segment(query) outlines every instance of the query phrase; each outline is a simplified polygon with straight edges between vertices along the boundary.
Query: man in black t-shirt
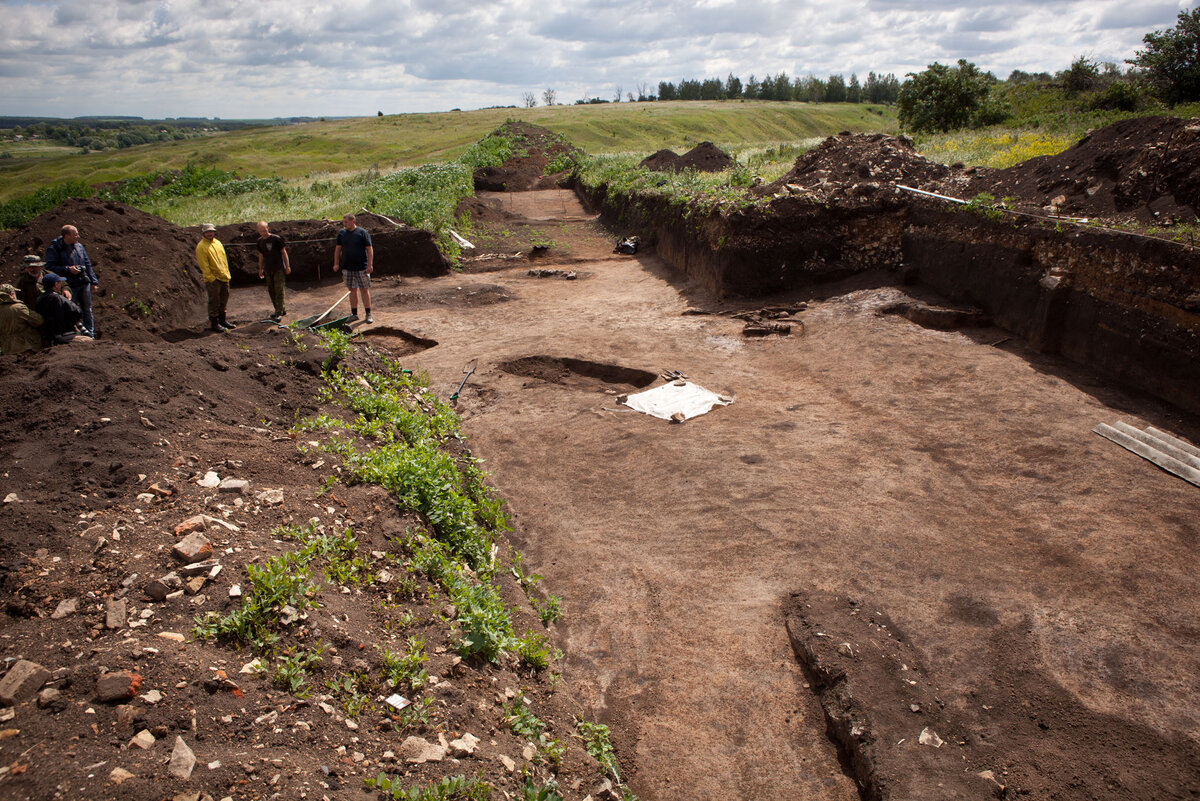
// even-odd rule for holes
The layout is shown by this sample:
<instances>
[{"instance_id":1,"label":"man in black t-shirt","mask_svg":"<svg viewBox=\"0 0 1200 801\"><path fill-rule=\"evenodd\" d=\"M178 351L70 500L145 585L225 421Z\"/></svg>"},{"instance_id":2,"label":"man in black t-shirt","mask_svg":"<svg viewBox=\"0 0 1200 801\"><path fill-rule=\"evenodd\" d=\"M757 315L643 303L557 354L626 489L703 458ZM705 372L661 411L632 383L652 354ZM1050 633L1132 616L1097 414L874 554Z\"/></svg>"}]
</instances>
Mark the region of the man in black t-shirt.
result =
<instances>
[{"instance_id":1,"label":"man in black t-shirt","mask_svg":"<svg viewBox=\"0 0 1200 801\"><path fill-rule=\"evenodd\" d=\"M365 311L365 323L372 323L370 288L370 276L373 271L373 248L370 234L363 228L357 226L355 215L347 213L343 218L343 228L338 234L335 249L333 271L343 271L345 285L350 292L351 312L351 320L357 320L358 294L361 290Z\"/></svg>"},{"instance_id":2,"label":"man in black t-shirt","mask_svg":"<svg viewBox=\"0 0 1200 801\"><path fill-rule=\"evenodd\" d=\"M290 274L290 263L285 241L279 235L270 233L268 223L260 220L257 224L257 230L260 238L257 243L260 279L266 278L268 291L275 310L270 316L272 320L279 321L285 314L285 276Z\"/></svg>"}]
</instances>

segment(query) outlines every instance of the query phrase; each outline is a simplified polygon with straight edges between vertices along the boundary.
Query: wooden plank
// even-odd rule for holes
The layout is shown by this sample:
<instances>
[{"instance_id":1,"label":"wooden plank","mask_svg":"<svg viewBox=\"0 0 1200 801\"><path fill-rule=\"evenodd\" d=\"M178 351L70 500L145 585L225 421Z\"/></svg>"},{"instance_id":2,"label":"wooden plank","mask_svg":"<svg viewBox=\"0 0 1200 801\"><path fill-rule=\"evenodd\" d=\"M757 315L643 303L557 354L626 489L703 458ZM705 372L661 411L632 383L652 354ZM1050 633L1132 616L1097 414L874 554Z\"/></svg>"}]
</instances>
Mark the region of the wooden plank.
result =
<instances>
[{"instance_id":1,"label":"wooden plank","mask_svg":"<svg viewBox=\"0 0 1200 801\"><path fill-rule=\"evenodd\" d=\"M1195 485L1200 487L1200 470L1196 470L1125 434L1109 425L1103 423L1096 426L1092 431L1120 445L1130 451L1152 462L1161 468Z\"/></svg>"},{"instance_id":2,"label":"wooden plank","mask_svg":"<svg viewBox=\"0 0 1200 801\"><path fill-rule=\"evenodd\" d=\"M1146 431L1139 430L1123 422L1113 423L1114 428L1137 440L1194 469L1200 470L1200 458L1192 455L1186 451L1175 446L1172 443L1155 436Z\"/></svg>"},{"instance_id":3,"label":"wooden plank","mask_svg":"<svg viewBox=\"0 0 1200 801\"><path fill-rule=\"evenodd\" d=\"M1159 439L1167 441L1176 447L1200 459L1200 449L1166 432L1161 431L1153 427L1147 427L1145 432L1149 433Z\"/></svg>"}]
</instances>

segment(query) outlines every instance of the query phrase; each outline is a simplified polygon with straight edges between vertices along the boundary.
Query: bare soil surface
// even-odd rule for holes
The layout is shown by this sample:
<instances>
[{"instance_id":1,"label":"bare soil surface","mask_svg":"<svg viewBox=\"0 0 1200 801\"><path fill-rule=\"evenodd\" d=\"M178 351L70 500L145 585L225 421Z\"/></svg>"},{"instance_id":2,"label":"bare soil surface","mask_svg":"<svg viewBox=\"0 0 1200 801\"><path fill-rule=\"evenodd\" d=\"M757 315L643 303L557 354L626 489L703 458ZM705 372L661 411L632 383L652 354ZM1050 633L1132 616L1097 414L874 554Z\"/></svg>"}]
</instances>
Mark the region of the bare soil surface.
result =
<instances>
[{"instance_id":1,"label":"bare soil surface","mask_svg":"<svg viewBox=\"0 0 1200 801\"><path fill-rule=\"evenodd\" d=\"M710 141L706 141L699 144L681 156L668 149L663 149L647 157L639 165L650 170L680 172L686 169L692 169L702 172L719 172L734 166L733 158Z\"/></svg>"},{"instance_id":2,"label":"bare soil surface","mask_svg":"<svg viewBox=\"0 0 1200 801\"><path fill-rule=\"evenodd\" d=\"M855 798L860 791L842 768L816 696L822 680L796 663L785 624L785 609L820 603L820 626L849 631L855 608L824 600L842 597L890 621L926 685L884 685L867 670L871 641L861 632L845 634L851 654L838 669L854 679L854 698L889 748L876 790L939 797L937 772L922 769L934 750L976 798L1007 791L1036 798L1191 797L1200 786L1195 545L1200 497L1194 488L1090 433L1094 424L1117 419L1163 427L1196 441L1197 423L1160 404L1111 389L1085 371L1028 353L998 330L932 331L881 309L910 298L866 275L807 296L803 336L744 338L741 319L687 310L732 311L679 281L653 254L612 258L609 237L586 222L572 222L571 258L592 255L588 282L529 280L522 264L505 271L404 284L405 293L453 282L464 295L474 283L507 287L506 303L376 312L381 321L440 343L413 357L449 395L471 362L477 365L458 401L474 444L520 520L527 559L564 598L567 677L586 689L586 700L620 728L619 751L643 799ZM615 396L637 390L622 371L678 370L736 402L678 426L619 407ZM510 207L542 219L572 200L562 191L509 196ZM571 360L612 366L602 381L592 368L568 382ZM919 742L928 727L944 742L940 749Z\"/></svg>"}]
</instances>

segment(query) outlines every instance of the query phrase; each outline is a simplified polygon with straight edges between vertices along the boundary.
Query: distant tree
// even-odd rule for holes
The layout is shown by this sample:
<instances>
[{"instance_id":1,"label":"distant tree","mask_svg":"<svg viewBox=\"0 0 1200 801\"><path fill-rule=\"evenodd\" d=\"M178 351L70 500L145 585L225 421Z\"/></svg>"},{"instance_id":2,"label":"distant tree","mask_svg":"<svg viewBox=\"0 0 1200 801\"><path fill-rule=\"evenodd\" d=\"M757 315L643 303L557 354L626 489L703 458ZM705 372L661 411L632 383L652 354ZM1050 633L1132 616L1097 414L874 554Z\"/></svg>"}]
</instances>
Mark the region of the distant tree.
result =
<instances>
[{"instance_id":1,"label":"distant tree","mask_svg":"<svg viewBox=\"0 0 1200 801\"><path fill-rule=\"evenodd\" d=\"M683 100L701 100L701 85L700 81L693 79L685 79L680 81L678 88L678 99Z\"/></svg>"},{"instance_id":2,"label":"distant tree","mask_svg":"<svg viewBox=\"0 0 1200 801\"><path fill-rule=\"evenodd\" d=\"M702 81L700 96L702 100L718 100L724 98L724 84L720 79L714 78L709 78Z\"/></svg>"},{"instance_id":3,"label":"distant tree","mask_svg":"<svg viewBox=\"0 0 1200 801\"><path fill-rule=\"evenodd\" d=\"M658 85L658 99L666 101L679 99L675 85L671 82L667 81L660 81Z\"/></svg>"},{"instance_id":4,"label":"distant tree","mask_svg":"<svg viewBox=\"0 0 1200 801\"><path fill-rule=\"evenodd\" d=\"M553 106L556 104L557 94L555 89L551 88L546 88L542 94L543 103L547 106Z\"/></svg>"},{"instance_id":5,"label":"distant tree","mask_svg":"<svg viewBox=\"0 0 1200 801\"><path fill-rule=\"evenodd\" d=\"M620 103L623 95L623 88L619 83L615 88L614 98L613 102Z\"/></svg>"},{"instance_id":6,"label":"distant tree","mask_svg":"<svg viewBox=\"0 0 1200 801\"><path fill-rule=\"evenodd\" d=\"M635 95L631 92L626 92L626 101L631 103L635 101Z\"/></svg>"},{"instance_id":7,"label":"distant tree","mask_svg":"<svg viewBox=\"0 0 1200 801\"><path fill-rule=\"evenodd\" d=\"M637 85L637 100L641 102L654 99L649 93L649 86L644 82L639 82Z\"/></svg>"},{"instance_id":8,"label":"distant tree","mask_svg":"<svg viewBox=\"0 0 1200 801\"><path fill-rule=\"evenodd\" d=\"M788 101L792 100L792 82L785 71L781 71L774 79L773 84L769 99L780 101Z\"/></svg>"},{"instance_id":9,"label":"distant tree","mask_svg":"<svg viewBox=\"0 0 1200 801\"><path fill-rule=\"evenodd\" d=\"M1059 73L1058 77L1067 93L1071 95L1094 90L1099 86L1100 73L1098 64L1094 61L1081 55L1073 61L1070 68Z\"/></svg>"},{"instance_id":10,"label":"distant tree","mask_svg":"<svg viewBox=\"0 0 1200 801\"><path fill-rule=\"evenodd\" d=\"M803 81L802 94L807 101L817 103L824 102L826 98L826 91L827 87L826 82L812 75L808 75Z\"/></svg>"},{"instance_id":11,"label":"distant tree","mask_svg":"<svg viewBox=\"0 0 1200 801\"><path fill-rule=\"evenodd\" d=\"M936 62L920 73L908 73L909 79L899 91L899 120L902 127L915 131L943 132L968 127L978 127L999 122L1005 115L990 96L990 88L996 81L990 73L981 73L974 64L961 59L954 68Z\"/></svg>"},{"instance_id":12,"label":"distant tree","mask_svg":"<svg viewBox=\"0 0 1200 801\"><path fill-rule=\"evenodd\" d=\"M380 110L378 111L377 112L377 117L381 117L384 116L382 111Z\"/></svg>"},{"instance_id":13,"label":"distant tree","mask_svg":"<svg viewBox=\"0 0 1200 801\"><path fill-rule=\"evenodd\" d=\"M753 99L758 97L760 83L752 73L748 78L742 93L743 98Z\"/></svg>"},{"instance_id":14,"label":"distant tree","mask_svg":"<svg viewBox=\"0 0 1200 801\"><path fill-rule=\"evenodd\" d=\"M1143 41L1145 45L1129 63L1143 69L1148 80L1171 106L1184 101L1200 100L1200 6L1190 11L1179 12L1176 26L1172 29L1145 34Z\"/></svg>"},{"instance_id":15,"label":"distant tree","mask_svg":"<svg viewBox=\"0 0 1200 801\"><path fill-rule=\"evenodd\" d=\"M527 91L522 95L523 105L526 108L534 108L537 104L537 100L535 94L531 91Z\"/></svg>"},{"instance_id":16,"label":"distant tree","mask_svg":"<svg viewBox=\"0 0 1200 801\"><path fill-rule=\"evenodd\" d=\"M858 103L862 102L862 89L860 85L859 80L856 74L852 73L847 88L847 92L846 101L852 103Z\"/></svg>"},{"instance_id":17,"label":"distant tree","mask_svg":"<svg viewBox=\"0 0 1200 801\"><path fill-rule=\"evenodd\" d=\"M826 83L826 102L845 102L847 98L847 89L843 76L839 74L830 75Z\"/></svg>"},{"instance_id":18,"label":"distant tree","mask_svg":"<svg viewBox=\"0 0 1200 801\"><path fill-rule=\"evenodd\" d=\"M725 81L724 92L726 98L736 99L742 97L742 81L731 73L729 73Z\"/></svg>"}]
</instances>

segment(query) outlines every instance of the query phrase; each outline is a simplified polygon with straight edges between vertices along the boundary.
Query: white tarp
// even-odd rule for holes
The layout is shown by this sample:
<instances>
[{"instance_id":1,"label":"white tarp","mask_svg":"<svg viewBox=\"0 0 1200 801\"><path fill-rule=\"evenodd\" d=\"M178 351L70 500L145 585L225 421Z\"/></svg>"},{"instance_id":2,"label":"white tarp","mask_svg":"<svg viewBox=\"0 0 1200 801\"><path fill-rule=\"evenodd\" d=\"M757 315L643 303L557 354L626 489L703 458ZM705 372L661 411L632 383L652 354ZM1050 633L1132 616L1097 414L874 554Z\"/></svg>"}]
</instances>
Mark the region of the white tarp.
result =
<instances>
[{"instance_id":1,"label":"white tarp","mask_svg":"<svg viewBox=\"0 0 1200 801\"><path fill-rule=\"evenodd\" d=\"M666 420L677 419L676 415L681 415L684 420L705 414L716 406L727 405L733 401L690 382L684 381L676 381L643 392L629 395L625 401L626 405L637 411Z\"/></svg>"}]
</instances>

